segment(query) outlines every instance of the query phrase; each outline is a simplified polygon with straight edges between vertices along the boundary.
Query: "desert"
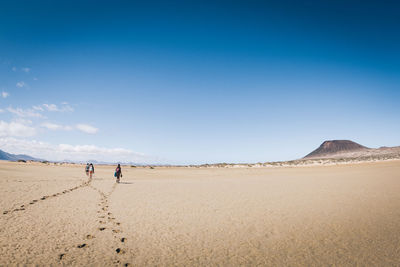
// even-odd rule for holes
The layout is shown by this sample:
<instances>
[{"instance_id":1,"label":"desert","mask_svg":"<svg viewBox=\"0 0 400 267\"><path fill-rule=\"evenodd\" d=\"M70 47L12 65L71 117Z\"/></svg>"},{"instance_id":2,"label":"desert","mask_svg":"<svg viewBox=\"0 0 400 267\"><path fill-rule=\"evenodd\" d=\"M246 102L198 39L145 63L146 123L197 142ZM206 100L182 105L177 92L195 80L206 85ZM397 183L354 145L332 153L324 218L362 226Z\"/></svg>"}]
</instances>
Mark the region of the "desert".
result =
<instances>
[{"instance_id":1,"label":"desert","mask_svg":"<svg viewBox=\"0 0 400 267\"><path fill-rule=\"evenodd\" d=\"M400 34L400 1L320 1L316 0L258 1L121 1L21 0L0 3L0 266L331 266L400 266Z\"/></svg>"},{"instance_id":2,"label":"desert","mask_svg":"<svg viewBox=\"0 0 400 267\"><path fill-rule=\"evenodd\" d=\"M261 168L217 168L157 167L153 168L122 166L123 178L118 185L113 176L114 166L96 166L95 176L90 180L85 174L83 165L73 164L29 163L0 161L1 209L0 265L65 265L86 266L90 265L117 266L179 265L192 266L235 266L239 265L294 266L338 265L342 266L367 265L392 266L400 264L400 194L400 160L324 166Z\"/></svg>"}]
</instances>

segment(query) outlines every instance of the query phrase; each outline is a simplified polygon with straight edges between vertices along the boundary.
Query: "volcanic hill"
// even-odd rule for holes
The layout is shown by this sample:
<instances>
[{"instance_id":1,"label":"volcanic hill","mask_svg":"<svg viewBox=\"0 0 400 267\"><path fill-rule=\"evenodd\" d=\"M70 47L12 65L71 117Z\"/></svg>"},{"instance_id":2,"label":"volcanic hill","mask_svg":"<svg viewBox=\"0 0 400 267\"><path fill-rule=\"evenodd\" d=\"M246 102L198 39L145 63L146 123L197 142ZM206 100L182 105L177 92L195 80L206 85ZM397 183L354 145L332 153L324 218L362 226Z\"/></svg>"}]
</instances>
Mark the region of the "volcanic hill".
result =
<instances>
[{"instance_id":1,"label":"volcanic hill","mask_svg":"<svg viewBox=\"0 0 400 267\"><path fill-rule=\"evenodd\" d=\"M320 147L315 150L304 157L305 158L316 158L332 156L341 153L353 152L366 150L370 149L366 147L352 141L348 140L329 140L331 141L326 141L321 144Z\"/></svg>"}]
</instances>

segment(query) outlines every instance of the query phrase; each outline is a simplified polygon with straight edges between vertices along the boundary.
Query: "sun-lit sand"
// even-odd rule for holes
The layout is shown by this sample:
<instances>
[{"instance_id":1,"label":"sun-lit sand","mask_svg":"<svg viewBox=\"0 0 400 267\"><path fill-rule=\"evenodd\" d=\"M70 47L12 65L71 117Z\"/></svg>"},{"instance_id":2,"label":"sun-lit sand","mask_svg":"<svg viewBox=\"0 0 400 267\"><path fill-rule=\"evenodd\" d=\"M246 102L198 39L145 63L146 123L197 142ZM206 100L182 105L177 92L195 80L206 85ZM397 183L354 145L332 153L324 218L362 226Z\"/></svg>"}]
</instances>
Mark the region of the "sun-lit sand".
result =
<instances>
[{"instance_id":1,"label":"sun-lit sand","mask_svg":"<svg viewBox=\"0 0 400 267\"><path fill-rule=\"evenodd\" d=\"M59 166L40 164L0 162L0 265L32 264L45 265L123 265L127 263L132 266L157 265L189 266L194 265L221 265L226 266L249 265L283 266L337 265L342 266L368 265L381 266L400 265L400 161L331 166L318 166L291 168L141 168L123 167L122 184L115 184L112 165L96 167L96 173L92 181L88 181L83 166Z\"/></svg>"}]
</instances>

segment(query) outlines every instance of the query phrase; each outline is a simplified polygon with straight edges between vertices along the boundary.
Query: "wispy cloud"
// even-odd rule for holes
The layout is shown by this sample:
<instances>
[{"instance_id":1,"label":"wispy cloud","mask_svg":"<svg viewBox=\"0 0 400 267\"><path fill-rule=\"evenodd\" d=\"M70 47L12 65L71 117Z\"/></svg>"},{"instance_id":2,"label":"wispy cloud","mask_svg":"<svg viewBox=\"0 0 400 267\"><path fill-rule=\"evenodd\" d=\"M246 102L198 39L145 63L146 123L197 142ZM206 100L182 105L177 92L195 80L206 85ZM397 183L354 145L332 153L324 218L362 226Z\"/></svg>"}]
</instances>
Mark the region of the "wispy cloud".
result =
<instances>
[{"instance_id":1,"label":"wispy cloud","mask_svg":"<svg viewBox=\"0 0 400 267\"><path fill-rule=\"evenodd\" d=\"M20 71L27 73L30 73L31 72L31 68L27 67L22 67L21 66ZM14 66L14 67L11 68L12 71L17 72L18 70L18 68Z\"/></svg>"},{"instance_id":2,"label":"wispy cloud","mask_svg":"<svg viewBox=\"0 0 400 267\"><path fill-rule=\"evenodd\" d=\"M35 110L40 111L61 112L73 112L74 110L68 103L64 102L60 105L62 106L58 106L55 104L46 104L38 105L31 107Z\"/></svg>"},{"instance_id":3,"label":"wispy cloud","mask_svg":"<svg viewBox=\"0 0 400 267\"><path fill-rule=\"evenodd\" d=\"M20 124L28 125L32 125L33 123L31 120L23 118L17 118L13 120L13 122L22 123Z\"/></svg>"},{"instance_id":4,"label":"wispy cloud","mask_svg":"<svg viewBox=\"0 0 400 267\"><path fill-rule=\"evenodd\" d=\"M0 121L0 137L27 137L32 136L36 134L36 130L32 127L20 122L11 122L9 123L4 121Z\"/></svg>"},{"instance_id":5,"label":"wispy cloud","mask_svg":"<svg viewBox=\"0 0 400 267\"><path fill-rule=\"evenodd\" d=\"M40 111L44 111L44 108L41 106L33 106L32 108L35 110Z\"/></svg>"},{"instance_id":6,"label":"wispy cloud","mask_svg":"<svg viewBox=\"0 0 400 267\"><path fill-rule=\"evenodd\" d=\"M121 148L111 148L113 149L107 148L99 147L92 145L75 145L77 146L66 144L61 144L57 147L59 148L61 152L72 153L84 153L94 155L101 153L105 154L109 153L114 154L132 154L133 152L129 150Z\"/></svg>"},{"instance_id":7,"label":"wispy cloud","mask_svg":"<svg viewBox=\"0 0 400 267\"><path fill-rule=\"evenodd\" d=\"M27 87L27 84L23 81L18 82L16 83L16 87L19 88Z\"/></svg>"},{"instance_id":8,"label":"wispy cloud","mask_svg":"<svg viewBox=\"0 0 400 267\"><path fill-rule=\"evenodd\" d=\"M0 147L4 150L10 153L23 154L27 154L35 157L48 159L49 160L58 160L60 161L65 160L82 161L93 160L111 162L125 162L148 163L157 163L159 162L157 158L135 152L131 150L122 148L109 148L92 145L80 145L62 144L54 145L49 143L33 140L29 140L12 137L4 137L0 139Z\"/></svg>"},{"instance_id":9,"label":"wispy cloud","mask_svg":"<svg viewBox=\"0 0 400 267\"><path fill-rule=\"evenodd\" d=\"M68 130L68 131L73 129L72 127L68 126L66 126L58 124L47 122L43 123L42 122L41 126L50 130Z\"/></svg>"},{"instance_id":10,"label":"wispy cloud","mask_svg":"<svg viewBox=\"0 0 400 267\"><path fill-rule=\"evenodd\" d=\"M50 112L71 112L75 110L65 102L64 102L59 106L55 104L45 104L32 106L32 108L28 108L28 109L8 107L6 110L11 113L19 117L26 117L47 118L42 114L47 111ZM85 126L76 127L78 129L84 131L92 133L96 128L92 127L94 129L88 128L92 126L86 127L84 127L88 125L82 124ZM43 127L50 129L55 129L54 125L50 126L50 124L44 124ZM61 128L59 127L58 129L65 129L69 130L75 127L66 126L62 126ZM49 127L46 127L46 125L49 126Z\"/></svg>"},{"instance_id":11,"label":"wispy cloud","mask_svg":"<svg viewBox=\"0 0 400 267\"><path fill-rule=\"evenodd\" d=\"M86 124L78 124L77 123L76 128L79 130L85 133L90 134L96 134L98 132L98 128L96 128L90 125Z\"/></svg>"},{"instance_id":12,"label":"wispy cloud","mask_svg":"<svg viewBox=\"0 0 400 267\"><path fill-rule=\"evenodd\" d=\"M9 107L8 106L7 111L20 117L30 117L43 118L43 115L39 113L32 109L28 109L16 108Z\"/></svg>"},{"instance_id":13,"label":"wispy cloud","mask_svg":"<svg viewBox=\"0 0 400 267\"><path fill-rule=\"evenodd\" d=\"M84 133L89 134L95 134L98 132L98 128L96 128L90 125L86 124L78 124L74 126L65 125L49 122L45 122L40 125L40 126L47 129L52 130L63 130L65 131L78 130Z\"/></svg>"},{"instance_id":14,"label":"wispy cloud","mask_svg":"<svg viewBox=\"0 0 400 267\"><path fill-rule=\"evenodd\" d=\"M1 94L2 99L3 98L7 98L10 94L7 92L3 91Z\"/></svg>"},{"instance_id":15,"label":"wispy cloud","mask_svg":"<svg viewBox=\"0 0 400 267\"><path fill-rule=\"evenodd\" d=\"M53 104L43 104L43 107L49 111L59 111L57 105Z\"/></svg>"}]
</instances>

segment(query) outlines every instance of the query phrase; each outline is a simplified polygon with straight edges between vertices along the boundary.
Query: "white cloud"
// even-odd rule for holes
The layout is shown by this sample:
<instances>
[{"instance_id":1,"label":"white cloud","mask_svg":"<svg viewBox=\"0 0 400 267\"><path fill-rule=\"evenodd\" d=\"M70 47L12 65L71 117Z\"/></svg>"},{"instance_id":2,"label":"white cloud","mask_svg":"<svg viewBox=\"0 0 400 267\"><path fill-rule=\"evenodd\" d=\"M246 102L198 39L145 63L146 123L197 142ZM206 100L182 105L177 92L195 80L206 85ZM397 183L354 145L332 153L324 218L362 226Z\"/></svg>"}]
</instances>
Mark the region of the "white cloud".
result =
<instances>
[{"instance_id":1,"label":"white cloud","mask_svg":"<svg viewBox=\"0 0 400 267\"><path fill-rule=\"evenodd\" d=\"M17 68L16 67L12 67L12 71L16 72L17 70Z\"/></svg>"},{"instance_id":2,"label":"white cloud","mask_svg":"<svg viewBox=\"0 0 400 267\"><path fill-rule=\"evenodd\" d=\"M86 124L78 124L77 123L76 128L79 130L85 133L90 134L96 134L98 132L98 128L96 128L90 125Z\"/></svg>"},{"instance_id":3,"label":"white cloud","mask_svg":"<svg viewBox=\"0 0 400 267\"><path fill-rule=\"evenodd\" d=\"M42 122L41 126L51 130L59 130L63 128L63 126L61 125L56 124L47 122L43 123Z\"/></svg>"},{"instance_id":4,"label":"white cloud","mask_svg":"<svg viewBox=\"0 0 400 267\"><path fill-rule=\"evenodd\" d=\"M32 108L35 110L40 111L44 111L43 107L39 106L33 106Z\"/></svg>"},{"instance_id":5,"label":"white cloud","mask_svg":"<svg viewBox=\"0 0 400 267\"><path fill-rule=\"evenodd\" d=\"M64 112L73 112L74 110L72 107L66 104L63 104L62 108L61 106L61 111Z\"/></svg>"},{"instance_id":6,"label":"white cloud","mask_svg":"<svg viewBox=\"0 0 400 267\"><path fill-rule=\"evenodd\" d=\"M34 77L33 80L36 81L39 79L36 77Z\"/></svg>"},{"instance_id":7,"label":"white cloud","mask_svg":"<svg viewBox=\"0 0 400 267\"><path fill-rule=\"evenodd\" d=\"M27 87L27 84L23 81L19 81L21 82L17 82L16 87L20 88Z\"/></svg>"},{"instance_id":8,"label":"white cloud","mask_svg":"<svg viewBox=\"0 0 400 267\"><path fill-rule=\"evenodd\" d=\"M90 125L86 124L78 124L73 127L67 125L63 125L55 123L47 122L45 122L40 125L40 126L47 129L52 130L59 130L70 131L74 129L75 129L88 134L95 134L98 132L98 128L96 128Z\"/></svg>"},{"instance_id":9,"label":"white cloud","mask_svg":"<svg viewBox=\"0 0 400 267\"><path fill-rule=\"evenodd\" d=\"M78 145L64 144L54 145L44 142L39 141L13 138L14 137L5 137L0 139L0 147L4 150L10 153L21 154L27 154L34 157L57 161L67 160L78 161L84 161L93 160L109 162L125 162L148 163L155 163L159 162L157 158L134 152L130 150L122 148L108 148L91 145Z\"/></svg>"},{"instance_id":10,"label":"white cloud","mask_svg":"<svg viewBox=\"0 0 400 267\"><path fill-rule=\"evenodd\" d=\"M41 126L50 130L72 130L72 127L68 126L61 125L53 123L47 122L43 123L42 122Z\"/></svg>"},{"instance_id":11,"label":"white cloud","mask_svg":"<svg viewBox=\"0 0 400 267\"><path fill-rule=\"evenodd\" d=\"M22 71L26 73L28 73L32 70L30 68L26 67L20 69L22 70Z\"/></svg>"},{"instance_id":12,"label":"white cloud","mask_svg":"<svg viewBox=\"0 0 400 267\"><path fill-rule=\"evenodd\" d=\"M9 95L9 93L4 91L1 93L2 98L7 98Z\"/></svg>"},{"instance_id":13,"label":"white cloud","mask_svg":"<svg viewBox=\"0 0 400 267\"><path fill-rule=\"evenodd\" d=\"M20 122L12 122L8 123L4 121L0 121L0 137L27 137L35 135L36 133L35 129Z\"/></svg>"},{"instance_id":14,"label":"white cloud","mask_svg":"<svg viewBox=\"0 0 400 267\"><path fill-rule=\"evenodd\" d=\"M0 109L0 113L4 113L5 111L6 110Z\"/></svg>"},{"instance_id":15,"label":"white cloud","mask_svg":"<svg viewBox=\"0 0 400 267\"><path fill-rule=\"evenodd\" d=\"M32 125L32 121L27 119L21 118L16 118L18 119L14 119L13 121L19 123L27 125Z\"/></svg>"},{"instance_id":16,"label":"white cloud","mask_svg":"<svg viewBox=\"0 0 400 267\"><path fill-rule=\"evenodd\" d=\"M101 154L109 154L107 153L116 154L129 154L134 153L131 151L126 149L120 148L114 148L112 149L99 147L92 145L77 145L75 146L67 144L60 144L59 146L58 144L58 148L61 152L70 153L84 153L92 155Z\"/></svg>"},{"instance_id":17,"label":"white cloud","mask_svg":"<svg viewBox=\"0 0 400 267\"><path fill-rule=\"evenodd\" d=\"M72 107L67 104L63 104L67 102L63 102L61 106L57 106L56 104L44 104L36 106L33 106L33 109L40 111L44 111L57 112L73 112L74 110Z\"/></svg>"},{"instance_id":18,"label":"white cloud","mask_svg":"<svg viewBox=\"0 0 400 267\"><path fill-rule=\"evenodd\" d=\"M34 111L33 109L26 109L16 108L8 107L7 110L8 111L20 117L32 117L43 118L43 115Z\"/></svg>"},{"instance_id":19,"label":"white cloud","mask_svg":"<svg viewBox=\"0 0 400 267\"><path fill-rule=\"evenodd\" d=\"M43 104L44 107L49 111L58 111L58 109L57 105L53 104Z\"/></svg>"}]
</instances>

